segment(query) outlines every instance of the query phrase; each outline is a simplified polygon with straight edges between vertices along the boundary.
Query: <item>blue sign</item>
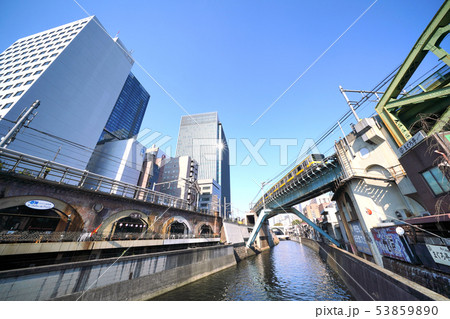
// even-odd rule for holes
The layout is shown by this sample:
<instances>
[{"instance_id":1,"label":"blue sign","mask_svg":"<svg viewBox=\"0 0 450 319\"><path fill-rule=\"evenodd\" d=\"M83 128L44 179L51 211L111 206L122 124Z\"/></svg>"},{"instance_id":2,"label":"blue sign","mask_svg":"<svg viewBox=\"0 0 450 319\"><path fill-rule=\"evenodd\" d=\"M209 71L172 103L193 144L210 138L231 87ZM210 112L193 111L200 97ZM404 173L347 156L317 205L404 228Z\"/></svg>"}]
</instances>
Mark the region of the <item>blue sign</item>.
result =
<instances>
[{"instance_id":1,"label":"blue sign","mask_svg":"<svg viewBox=\"0 0 450 319\"><path fill-rule=\"evenodd\" d=\"M359 222L360 221L352 221L354 222L349 222L355 243L359 251L367 254L372 255L371 249L370 248L366 240L366 237L363 231Z\"/></svg>"},{"instance_id":2,"label":"blue sign","mask_svg":"<svg viewBox=\"0 0 450 319\"><path fill-rule=\"evenodd\" d=\"M396 231L396 227L386 227L384 228L372 228L372 232L376 244L378 249L382 255L388 257L401 260L412 263L411 259L407 252L407 249L404 245Z\"/></svg>"}]
</instances>

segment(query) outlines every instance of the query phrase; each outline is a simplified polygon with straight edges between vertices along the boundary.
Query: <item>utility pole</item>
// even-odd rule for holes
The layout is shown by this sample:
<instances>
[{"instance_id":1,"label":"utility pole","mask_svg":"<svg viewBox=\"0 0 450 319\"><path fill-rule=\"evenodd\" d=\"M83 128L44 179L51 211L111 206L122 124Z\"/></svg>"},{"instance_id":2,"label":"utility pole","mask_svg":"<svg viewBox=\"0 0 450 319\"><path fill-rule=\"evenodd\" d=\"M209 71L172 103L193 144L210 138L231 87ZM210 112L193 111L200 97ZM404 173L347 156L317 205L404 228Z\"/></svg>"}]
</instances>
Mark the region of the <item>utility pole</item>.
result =
<instances>
[{"instance_id":1,"label":"utility pole","mask_svg":"<svg viewBox=\"0 0 450 319\"><path fill-rule=\"evenodd\" d=\"M37 100L28 108L28 110L24 109L24 110L20 115L13 128L1 139L0 144L0 148L6 148L15 138L23 126L27 126L32 120L36 115L38 113L33 113L38 106L39 106L41 101ZM31 114L31 119L30 117Z\"/></svg>"},{"instance_id":2,"label":"utility pole","mask_svg":"<svg viewBox=\"0 0 450 319\"><path fill-rule=\"evenodd\" d=\"M345 93L346 91L341 87L343 86L339 86L339 88L344 97L352 112L358 122L360 121L360 120L354 109L352 104L349 100L346 94Z\"/></svg>"}]
</instances>

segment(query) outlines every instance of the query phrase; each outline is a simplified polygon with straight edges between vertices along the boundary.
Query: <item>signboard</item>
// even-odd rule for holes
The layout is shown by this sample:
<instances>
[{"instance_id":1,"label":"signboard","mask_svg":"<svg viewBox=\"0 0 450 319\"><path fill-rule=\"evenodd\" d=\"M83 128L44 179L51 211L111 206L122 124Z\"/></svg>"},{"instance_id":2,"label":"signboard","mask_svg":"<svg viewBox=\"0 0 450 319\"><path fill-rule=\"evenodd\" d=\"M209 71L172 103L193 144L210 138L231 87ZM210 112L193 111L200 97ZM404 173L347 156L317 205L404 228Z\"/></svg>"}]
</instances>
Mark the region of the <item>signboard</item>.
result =
<instances>
[{"instance_id":1,"label":"signboard","mask_svg":"<svg viewBox=\"0 0 450 319\"><path fill-rule=\"evenodd\" d=\"M407 249L399 236L396 232L396 226L392 227L380 228L372 228L372 233L376 244L378 249L383 256L390 257L396 259L402 260L407 262L412 263L411 259L407 252Z\"/></svg>"},{"instance_id":2,"label":"signboard","mask_svg":"<svg viewBox=\"0 0 450 319\"><path fill-rule=\"evenodd\" d=\"M423 131L419 131L410 139L406 142L398 149L401 155L405 155L404 154L415 146L425 138L425 135Z\"/></svg>"},{"instance_id":3,"label":"signboard","mask_svg":"<svg viewBox=\"0 0 450 319\"><path fill-rule=\"evenodd\" d=\"M30 200L32 201L28 201L24 204L28 207L32 209L40 210L44 210L51 209L54 207L54 204L51 202L43 200Z\"/></svg>"},{"instance_id":4,"label":"signboard","mask_svg":"<svg viewBox=\"0 0 450 319\"><path fill-rule=\"evenodd\" d=\"M441 246L433 245L426 244L427 247L433 259L436 263L445 265L450 266L450 253L449 249L445 246Z\"/></svg>"},{"instance_id":5,"label":"signboard","mask_svg":"<svg viewBox=\"0 0 450 319\"><path fill-rule=\"evenodd\" d=\"M363 231L359 222L360 221L352 221L354 222L349 222L355 243L359 251L367 254L372 255L371 249L370 248L366 240L366 237Z\"/></svg>"}]
</instances>

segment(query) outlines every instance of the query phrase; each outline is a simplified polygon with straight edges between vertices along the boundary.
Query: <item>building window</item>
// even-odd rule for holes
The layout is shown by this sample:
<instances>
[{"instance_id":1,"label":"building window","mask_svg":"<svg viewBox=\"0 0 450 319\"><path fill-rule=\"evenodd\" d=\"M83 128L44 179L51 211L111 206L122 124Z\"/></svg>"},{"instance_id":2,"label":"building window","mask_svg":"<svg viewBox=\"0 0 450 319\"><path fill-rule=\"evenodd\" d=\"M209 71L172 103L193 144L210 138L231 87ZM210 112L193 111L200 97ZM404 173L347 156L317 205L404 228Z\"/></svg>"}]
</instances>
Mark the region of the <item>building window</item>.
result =
<instances>
[{"instance_id":1,"label":"building window","mask_svg":"<svg viewBox=\"0 0 450 319\"><path fill-rule=\"evenodd\" d=\"M5 80L4 83L6 83L12 80L12 78L9 78Z\"/></svg>"},{"instance_id":2,"label":"building window","mask_svg":"<svg viewBox=\"0 0 450 319\"><path fill-rule=\"evenodd\" d=\"M9 93L7 94L2 98L5 99L9 98L12 94L13 93Z\"/></svg>"},{"instance_id":3,"label":"building window","mask_svg":"<svg viewBox=\"0 0 450 319\"><path fill-rule=\"evenodd\" d=\"M42 73L42 70L38 70L40 71L36 71L34 74L34 75L38 75L38 74Z\"/></svg>"},{"instance_id":4,"label":"building window","mask_svg":"<svg viewBox=\"0 0 450 319\"><path fill-rule=\"evenodd\" d=\"M40 64L37 64L32 67L35 68L36 68L40 66Z\"/></svg>"},{"instance_id":5,"label":"building window","mask_svg":"<svg viewBox=\"0 0 450 319\"><path fill-rule=\"evenodd\" d=\"M23 85L28 85L32 83L33 81L34 80L30 80L24 83L26 84Z\"/></svg>"},{"instance_id":6,"label":"building window","mask_svg":"<svg viewBox=\"0 0 450 319\"><path fill-rule=\"evenodd\" d=\"M23 82L19 82L21 83L18 83L13 87L16 88L22 85Z\"/></svg>"},{"instance_id":7,"label":"building window","mask_svg":"<svg viewBox=\"0 0 450 319\"><path fill-rule=\"evenodd\" d=\"M5 104L3 108L3 109L7 109L14 103L11 102L6 104Z\"/></svg>"},{"instance_id":8,"label":"building window","mask_svg":"<svg viewBox=\"0 0 450 319\"><path fill-rule=\"evenodd\" d=\"M17 76L13 79L15 80L19 79L23 76L18 75L20 76Z\"/></svg>"},{"instance_id":9,"label":"building window","mask_svg":"<svg viewBox=\"0 0 450 319\"><path fill-rule=\"evenodd\" d=\"M28 73L24 75L24 78L28 77L32 74L30 73Z\"/></svg>"},{"instance_id":10,"label":"building window","mask_svg":"<svg viewBox=\"0 0 450 319\"><path fill-rule=\"evenodd\" d=\"M433 168L421 173L421 174L427 183L428 185L436 196L450 191L450 184L448 180L444 175L441 170L437 167L433 167Z\"/></svg>"},{"instance_id":11,"label":"building window","mask_svg":"<svg viewBox=\"0 0 450 319\"><path fill-rule=\"evenodd\" d=\"M11 88L12 86L13 85L9 85L5 87L4 90L7 90Z\"/></svg>"},{"instance_id":12,"label":"building window","mask_svg":"<svg viewBox=\"0 0 450 319\"><path fill-rule=\"evenodd\" d=\"M44 63L43 66L50 64L50 61L48 61Z\"/></svg>"},{"instance_id":13,"label":"building window","mask_svg":"<svg viewBox=\"0 0 450 319\"><path fill-rule=\"evenodd\" d=\"M25 91L21 90L23 91L19 91L13 96L19 96Z\"/></svg>"}]
</instances>

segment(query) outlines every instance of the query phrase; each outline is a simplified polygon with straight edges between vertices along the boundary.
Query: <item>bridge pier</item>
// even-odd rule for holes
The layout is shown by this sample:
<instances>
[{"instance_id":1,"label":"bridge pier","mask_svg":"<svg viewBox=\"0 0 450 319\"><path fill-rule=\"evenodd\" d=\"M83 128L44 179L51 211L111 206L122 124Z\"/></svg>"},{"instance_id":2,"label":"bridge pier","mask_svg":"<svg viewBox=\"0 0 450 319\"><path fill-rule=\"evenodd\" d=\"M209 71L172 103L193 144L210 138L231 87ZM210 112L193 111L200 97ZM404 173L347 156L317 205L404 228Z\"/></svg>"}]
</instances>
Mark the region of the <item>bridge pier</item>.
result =
<instances>
[{"instance_id":1,"label":"bridge pier","mask_svg":"<svg viewBox=\"0 0 450 319\"><path fill-rule=\"evenodd\" d=\"M254 227L252 232L246 244L246 246L250 248L253 244L261 228L265 221L274 216L281 213L292 213L296 215L304 221L310 226L312 227L318 232L338 247L341 247L340 243L323 230L317 225L310 220L295 208L291 207L286 209L276 211L268 209L263 209L260 213Z\"/></svg>"}]
</instances>

